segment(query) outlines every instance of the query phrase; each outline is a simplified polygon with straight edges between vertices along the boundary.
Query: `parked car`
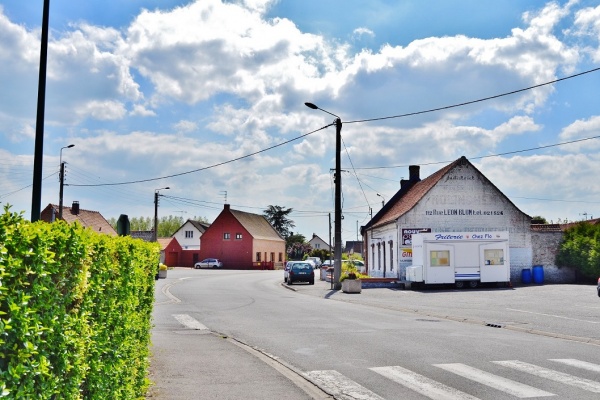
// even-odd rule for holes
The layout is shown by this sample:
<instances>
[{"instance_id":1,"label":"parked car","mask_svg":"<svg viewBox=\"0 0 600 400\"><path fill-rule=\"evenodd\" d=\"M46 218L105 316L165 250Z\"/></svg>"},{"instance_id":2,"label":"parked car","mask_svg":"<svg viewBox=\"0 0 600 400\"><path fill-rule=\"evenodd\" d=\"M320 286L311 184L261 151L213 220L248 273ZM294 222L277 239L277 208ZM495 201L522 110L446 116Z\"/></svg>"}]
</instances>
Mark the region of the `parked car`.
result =
<instances>
[{"instance_id":1,"label":"parked car","mask_svg":"<svg viewBox=\"0 0 600 400\"><path fill-rule=\"evenodd\" d=\"M194 268L196 269L205 268L221 268L223 267L223 263L217 259L213 258L208 258L194 264Z\"/></svg>"},{"instance_id":2,"label":"parked car","mask_svg":"<svg viewBox=\"0 0 600 400\"><path fill-rule=\"evenodd\" d=\"M295 263L301 263L301 261L289 261L286 264L285 268L284 266L284 282L287 283L290 269L291 269L291 266Z\"/></svg>"},{"instance_id":3,"label":"parked car","mask_svg":"<svg viewBox=\"0 0 600 400\"><path fill-rule=\"evenodd\" d=\"M306 261L310 261L314 262L315 268L320 268L322 264L320 257L308 257Z\"/></svg>"},{"instance_id":4,"label":"parked car","mask_svg":"<svg viewBox=\"0 0 600 400\"><path fill-rule=\"evenodd\" d=\"M292 264L288 276L287 281L288 285L292 285L295 282L307 282L311 285L314 285L314 268L310 263L304 262Z\"/></svg>"},{"instance_id":5,"label":"parked car","mask_svg":"<svg viewBox=\"0 0 600 400\"><path fill-rule=\"evenodd\" d=\"M600 277L598 280L598 286L597 288L599 298L600 296Z\"/></svg>"}]
</instances>

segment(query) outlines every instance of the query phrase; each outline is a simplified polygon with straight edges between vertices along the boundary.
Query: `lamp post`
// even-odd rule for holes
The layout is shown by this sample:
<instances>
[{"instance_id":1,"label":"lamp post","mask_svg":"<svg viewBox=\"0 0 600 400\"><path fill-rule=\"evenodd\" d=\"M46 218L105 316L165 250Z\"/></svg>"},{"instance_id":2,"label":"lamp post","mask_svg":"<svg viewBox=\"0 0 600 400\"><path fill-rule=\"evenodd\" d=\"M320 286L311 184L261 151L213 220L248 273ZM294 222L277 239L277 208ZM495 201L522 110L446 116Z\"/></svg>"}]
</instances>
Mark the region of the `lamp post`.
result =
<instances>
[{"instance_id":1,"label":"lamp post","mask_svg":"<svg viewBox=\"0 0 600 400\"><path fill-rule=\"evenodd\" d=\"M306 102L305 105L312 109L317 109L336 117L334 122L336 127L336 155L335 178L335 185L334 238L334 265L333 288L337 290L341 289L340 277L341 277L341 217L342 219L341 210L341 159L340 155L341 151L341 136L342 122L339 116L336 115L319 107L312 103Z\"/></svg>"},{"instance_id":2,"label":"lamp post","mask_svg":"<svg viewBox=\"0 0 600 400\"><path fill-rule=\"evenodd\" d=\"M65 167L63 162L62 161L62 150L66 148L71 148L75 146L74 144L71 144L67 146L61 147L59 160L60 160L59 180L60 184L59 191L59 213L58 218L62 220L63 210L63 195L64 181L64 177Z\"/></svg>"},{"instance_id":3,"label":"lamp post","mask_svg":"<svg viewBox=\"0 0 600 400\"><path fill-rule=\"evenodd\" d=\"M154 200L154 224L153 241L156 242L157 240L158 217L158 209L159 191L162 190L167 190L171 188L169 187L165 187L163 188L155 189Z\"/></svg>"},{"instance_id":4,"label":"lamp post","mask_svg":"<svg viewBox=\"0 0 600 400\"><path fill-rule=\"evenodd\" d=\"M385 199L381 194L377 193L377 197L378 196L382 198L382 207L383 207L385 203Z\"/></svg>"}]
</instances>

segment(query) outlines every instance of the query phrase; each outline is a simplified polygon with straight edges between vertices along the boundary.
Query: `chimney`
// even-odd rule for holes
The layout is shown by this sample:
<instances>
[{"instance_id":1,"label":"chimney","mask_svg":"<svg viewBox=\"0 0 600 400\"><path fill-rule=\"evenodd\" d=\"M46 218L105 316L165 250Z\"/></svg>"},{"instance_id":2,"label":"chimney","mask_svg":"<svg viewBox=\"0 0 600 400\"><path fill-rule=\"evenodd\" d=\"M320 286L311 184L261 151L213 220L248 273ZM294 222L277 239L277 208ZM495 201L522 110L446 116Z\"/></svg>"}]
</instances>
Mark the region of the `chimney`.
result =
<instances>
[{"instance_id":1,"label":"chimney","mask_svg":"<svg viewBox=\"0 0 600 400\"><path fill-rule=\"evenodd\" d=\"M230 210L230 204L224 204L224 210Z\"/></svg>"},{"instance_id":2,"label":"chimney","mask_svg":"<svg viewBox=\"0 0 600 400\"><path fill-rule=\"evenodd\" d=\"M71 209L71 213L74 215L78 215L79 213L80 208L79 207L79 201L73 201Z\"/></svg>"},{"instance_id":3,"label":"chimney","mask_svg":"<svg viewBox=\"0 0 600 400\"><path fill-rule=\"evenodd\" d=\"M420 181L420 166L416 165L413 165L409 166L409 180L412 182L416 182Z\"/></svg>"}]
</instances>

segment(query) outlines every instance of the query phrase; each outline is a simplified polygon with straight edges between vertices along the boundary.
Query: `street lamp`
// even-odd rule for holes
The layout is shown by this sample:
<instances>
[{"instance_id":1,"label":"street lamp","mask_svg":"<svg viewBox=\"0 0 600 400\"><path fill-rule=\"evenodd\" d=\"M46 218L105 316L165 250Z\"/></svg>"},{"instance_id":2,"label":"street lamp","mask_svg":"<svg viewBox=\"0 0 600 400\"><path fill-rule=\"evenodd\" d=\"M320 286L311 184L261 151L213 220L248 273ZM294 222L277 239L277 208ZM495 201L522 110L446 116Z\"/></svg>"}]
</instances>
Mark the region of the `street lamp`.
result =
<instances>
[{"instance_id":1,"label":"street lamp","mask_svg":"<svg viewBox=\"0 0 600 400\"><path fill-rule=\"evenodd\" d=\"M158 205L159 191L162 190L167 190L171 188L169 187L162 187L164 188L155 189L154 200L154 224L153 241L157 243L157 238L158 218Z\"/></svg>"},{"instance_id":2,"label":"street lamp","mask_svg":"<svg viewBox=\"0 0 600 400\"><path fill-rule=\"evenodd\" d=\"M340 279L341 275L341 255L342 251L341 240L341 221L342 217L341 212L341 159L340 155L341 151L341 135L342 123L340 117L330 112L319 107L312 103L306 102L305 105L312 109L317 109L336 117L335 121L336 131L336 150L335 183L335 194L334 239L334 267L333 284L334 289L339 290L341 287Z\"/></svg>"},{"instance_id":3,"label":"street lamp","mask_svg":"<svg viewBox=\"0 0 600 400\"><path fill-rule=\"evenodd\" d=\"M381 194L377 193L377 197L378 196L382 198L382 207L383 207L385 203L385 199Z\"/></svg>"},{"instance_id":4,"label":"street lamp","mask_svg":"<svg viewBox=\"0 0 600 400\"><path fill-rule=\"evenodd\" d=\"M63 162L62 161L62 150L66 148L71 148L75 146L74 144L71 144L67 146L61 147L60 151L60 155L59 159L60 161L59 180L60 184L59 191L59 214L58 216L59 220L62 219L63 211L63 199L64 177L65 167Z\"/></svg>"}]
</instances>

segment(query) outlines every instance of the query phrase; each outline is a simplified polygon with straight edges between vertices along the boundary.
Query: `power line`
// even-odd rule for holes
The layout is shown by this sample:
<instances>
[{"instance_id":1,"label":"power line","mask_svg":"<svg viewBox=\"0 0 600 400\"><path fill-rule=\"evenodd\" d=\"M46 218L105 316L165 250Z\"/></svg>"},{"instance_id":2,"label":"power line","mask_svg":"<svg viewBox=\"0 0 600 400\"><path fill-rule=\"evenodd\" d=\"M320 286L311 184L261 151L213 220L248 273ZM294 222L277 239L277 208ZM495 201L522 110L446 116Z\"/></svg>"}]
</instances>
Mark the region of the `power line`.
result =
<instances>
[{"instance_id":1,"label":"power line","mask_svg":"<svg viewBox=\"0 0 600 400\"><path fill-rule=\"evenodd\" d=\"M90 186L113 186L131 184L147 182L161 180L176 177L201 171L210 169L244 159L273 149L284 145L305 137L327 128L335 124L332 123L320 128L289 140L269 147L252 153L222 162L213 165L175 174L165 176L156 178L151 178L140 180L123 182L98 184L73 184L69 186L89 187Z\"/></svg>"},{"instance_id":2,"label":"power line","mask_svg":"<svg viewBox=\"0 0 600 400\"><path fill-rule=\"evenodd\" d=\"M504 93L483 98L447 106L440 107L432 109L397 115L367 119L342 122L345 124L369 122L406 117L435 112L438 111L455 108L473 104L490 100L506 96L522 92L549 85L577 77L594 72L600 71L600 67L551 81L536 85Z\"/></svg>"},{"instance_id":3,"label":"power line","mask_svg":"<svg viewBox=\"0 0 600 400\"><path fill-rule=\"evenodd\" d=\"M600 71L600 67L540 84L496 95L483 98L442 107L398 115L358 120L344 122L344 124L369 122L406 117L439 111L464 106L494 99L530 90L577 77L594 72ZM99 186L114 186L156 181L180 176L210 169L244 159L270 150L284 145L310 135L334 125L334 122L323 127L270 147L239 157L209 166L166 176L132 181L98 184L71 184L66 186L78 186L82 187ZM379 169L385 167L375 167ZM397 168L395 167L386 167L389 168ZM369 169L367 168L358 168L361 169Z\"/></svg>"}]
</instances>

